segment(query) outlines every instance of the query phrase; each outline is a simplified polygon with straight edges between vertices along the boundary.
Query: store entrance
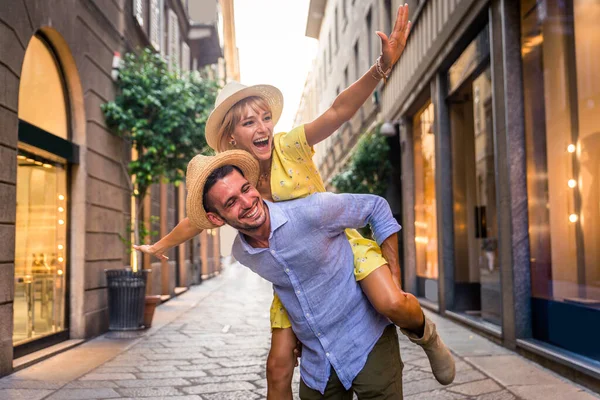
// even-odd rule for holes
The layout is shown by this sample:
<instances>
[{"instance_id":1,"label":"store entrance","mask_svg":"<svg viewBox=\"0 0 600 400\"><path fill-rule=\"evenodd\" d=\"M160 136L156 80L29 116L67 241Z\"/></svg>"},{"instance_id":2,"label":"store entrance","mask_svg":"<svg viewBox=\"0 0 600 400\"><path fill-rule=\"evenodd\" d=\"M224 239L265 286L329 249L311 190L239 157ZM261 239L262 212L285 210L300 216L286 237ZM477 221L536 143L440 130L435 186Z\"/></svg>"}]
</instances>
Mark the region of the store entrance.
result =
<instances>
[{"instance_id":1,"label":"store entrance","mask_svg":"<svg viewBox=\"0 0 600 400\"><path fill-rule=\"evenodd\" d=\"M483 66L461 85L449 99L453 154L454 227L455 239L455 293L454 310L463 313L468 317L487 323L501 325L501 295L498 250L498 236L496 184L493 128L492 93L491 71L489 64Z\"/></svg>"}]
</instances>

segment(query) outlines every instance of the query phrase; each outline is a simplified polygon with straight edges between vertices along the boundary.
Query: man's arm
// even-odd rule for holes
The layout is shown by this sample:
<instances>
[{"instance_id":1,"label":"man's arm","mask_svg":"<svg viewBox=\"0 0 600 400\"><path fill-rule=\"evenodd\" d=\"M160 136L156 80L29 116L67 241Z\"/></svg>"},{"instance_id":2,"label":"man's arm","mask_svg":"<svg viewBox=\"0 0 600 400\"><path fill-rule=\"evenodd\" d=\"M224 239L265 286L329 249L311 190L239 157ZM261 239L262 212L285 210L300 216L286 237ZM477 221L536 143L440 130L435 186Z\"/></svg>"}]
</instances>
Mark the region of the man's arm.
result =
<instances>
[{"instance_id":1,"label":"man's arm","mask_svg":"<svg viewBox=\"0 0 600 400\"><path fill-rule=\"evenodd\" d=\"M401 228L393 217L389 205L386 200L379 196L363 194L344 194L321 193L313 195L316 209L316 216L320 222L321 228L330 231L332 235L336 235L348 228L358 229L370 224L373 233L373 236L376 242L381 246L386 239L398 232ZM393 246L389 240L385 247Z\"/></svg>"}]
</instances>

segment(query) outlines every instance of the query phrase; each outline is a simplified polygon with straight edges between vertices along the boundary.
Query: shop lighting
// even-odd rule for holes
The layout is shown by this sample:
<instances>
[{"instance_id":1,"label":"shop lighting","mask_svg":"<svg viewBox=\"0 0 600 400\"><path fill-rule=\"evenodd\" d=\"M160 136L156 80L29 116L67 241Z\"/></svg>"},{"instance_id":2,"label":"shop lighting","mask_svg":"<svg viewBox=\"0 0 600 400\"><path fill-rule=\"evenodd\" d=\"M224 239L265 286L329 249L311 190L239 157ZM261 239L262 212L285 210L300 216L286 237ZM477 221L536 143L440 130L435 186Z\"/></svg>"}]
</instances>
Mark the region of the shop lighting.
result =
<instances>
[{"instance_id":1,"label":"shop lighting","mask_svg":"<svg viewBox=\"0 0 600 400\"><path fill-rule=\"evenodd\" d=\"M573 223L577 222L578 218L579 217L575 214L571 214L569 217L569 221L572 223Z\"/></svg>"},{"instance_id":2,"label":"shop lighting","mask_svg":"<svg viewBox=\"0 0 600 400\"><path fill-rule=\"evenodd\" d=\"M571 188L573 188L577 186L577 184L576 180L572 179L571 178L568 182L568 186Z\"/></svg>"},{"instance_id":3,"label":"shop lighting","mask_svg":"<svg viewBox=\"0 0 600 400\"><path fill-rule=\"evenodd\" d=\"M59 195L58 198L59 200L63 200L66 198L62 195Z\"/></svg>"},{"instance_id":4,"label":"shop lighting","mask_svg":"<svg viewBox=\"0 0 600 400\"><path fill-rule=\"evenodd\" d=\"M17 158L21 160L25 160L26 158L26 157L22 155L18 155Z\"/></svg>"},{"instance_id":5,"label":"shop lighting","mask_svg":"<svg viewBox=\"0 0 600 400\"><path fill-rule=\"evenodd\" d=\"M58 257L58 262L61 262L61 264L64 260L64 258L62 257Z\"/></svg>"},{"instance_id":6,"label":"shop lighting","mask_svg":"<svg viewBox=\"0 0 600 400\"><path fill-rule=\"evenodd\" d=\"M30 158L26 158L26 162L27 161L31 163L33 163L36 161L34 159Z\"/></svg>"},{"instance_id":7,"label":"shop lighting","mask_svg":"<svg viewBox=\"0 0 600 400\"><path fill-rule=\"evenodd\" d=\"M63 250L64 248L65 247L61 244L59 244L58 247L59 250Z\"/></svg>"},{"instance_id":8,"label":"shop lighting","mask_svg":"<svg viewBox=\"0 0 600 400\"><path fill-rule=\"evenodd\" d=\"M62 207L58 207L58 211L60 212L64 212L64 208Z\"/></svg>"},{"instance_id":9,"label":"shop lighting","mask_svg":"<svg viewBox=\"0 0 600 400\"><path fill-rule=\"evenodd\" d=\"M43 164L42 162L38 161L34 161L34 164L40 166L44 165Z\"/></svg>"},{"instance_id":10,"label":"shop lighting","mask_svg":"<svg viewBox=\"0 0 600 400\"><path fill-rule=\"evenodd\" d=\"M60 219L58 221L59 226L60 225L64 225L64 220Z\"/></svg>"},{"instance_id":11,"label":"shop lighting","mask_svg":"<svg viewBox=\"0 0 600 400\"><path fill-rule=\"evenodd\" d=\"M574 153L576 150L576 146L573 144L569 144L567 148L567 151L570 153Z\"/></svg>"},{"instance_id":12,"label":"shop lighting","mask_svg":"<svg viewBox=\"0 0 600 400\"><path fill-rule=\"evenodd\" d=\"M50 164L44 163L43 166L45 168L51 169L53 166Z\"/></svg>"},{"instance_id":13,"label":"shop lighting","mask_svg":"<svg viewBox=\"0 0 600 400\"><path fill-rule=\"evenodd\" d=\"M58 275L63 275L63 271L59 269L57 272Z\"/></svg>"}]
</instances>

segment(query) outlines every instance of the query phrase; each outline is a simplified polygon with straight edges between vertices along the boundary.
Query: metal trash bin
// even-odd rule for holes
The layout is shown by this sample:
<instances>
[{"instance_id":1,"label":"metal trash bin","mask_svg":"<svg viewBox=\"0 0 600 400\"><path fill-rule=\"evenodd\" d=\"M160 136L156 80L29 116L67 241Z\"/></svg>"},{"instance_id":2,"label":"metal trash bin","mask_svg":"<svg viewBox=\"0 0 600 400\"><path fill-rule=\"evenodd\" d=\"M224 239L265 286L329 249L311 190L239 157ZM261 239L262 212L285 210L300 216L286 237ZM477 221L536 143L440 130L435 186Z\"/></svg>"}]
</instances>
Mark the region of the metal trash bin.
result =
<instances>
[{"instance_id":1,"label":"metal trash bin","mask_svg":"<svg viewBox=\"0 0 600 400\"><path fill-rule=\"evenodd\" d=\"M122 331L143 329L143 323L146 285L148 274L150 270L143 270L135 272L129 269L117 269L105 270L108 292L109 324L109 330Z\"/></svg>"}]
</instances>

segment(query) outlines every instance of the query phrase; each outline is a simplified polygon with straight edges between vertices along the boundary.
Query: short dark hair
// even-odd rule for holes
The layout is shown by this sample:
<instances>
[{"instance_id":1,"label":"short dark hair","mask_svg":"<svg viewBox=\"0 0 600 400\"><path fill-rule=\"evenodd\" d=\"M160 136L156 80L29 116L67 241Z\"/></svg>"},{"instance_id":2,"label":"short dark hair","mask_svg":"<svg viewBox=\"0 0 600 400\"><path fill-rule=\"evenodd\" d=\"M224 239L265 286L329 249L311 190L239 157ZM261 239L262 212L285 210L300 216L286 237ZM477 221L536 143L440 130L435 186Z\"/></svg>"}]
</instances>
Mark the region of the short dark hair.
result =
<instances>
[{"instance_id":1,"label":"short dark hair","mask_svg":"<svg viewBox=\"0 0 600 400\"><path fill-rule=\"evenodd\" d=\"M239 172L243 176L245 175L240 168L236 166L232 165L224 165L214 170L208 177L204 185L203 194L203 206L206 212L211 212L215 213L217 212L213 204L207 201L207 195L210 189L220 180L227 176L235 170Z\"/></svg>"}]
</instances>

